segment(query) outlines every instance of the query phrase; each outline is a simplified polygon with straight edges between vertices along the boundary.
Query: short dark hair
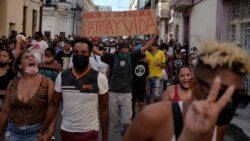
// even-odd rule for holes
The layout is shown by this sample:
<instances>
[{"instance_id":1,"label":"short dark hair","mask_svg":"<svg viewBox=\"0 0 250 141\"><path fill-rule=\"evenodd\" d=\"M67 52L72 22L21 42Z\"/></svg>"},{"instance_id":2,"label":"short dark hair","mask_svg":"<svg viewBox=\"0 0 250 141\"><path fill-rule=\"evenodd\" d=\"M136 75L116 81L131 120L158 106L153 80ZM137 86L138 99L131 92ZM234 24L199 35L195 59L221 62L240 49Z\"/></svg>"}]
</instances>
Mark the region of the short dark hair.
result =
<instances>
[{"instance_id":1,"label":"short dark hair","mask_svg":"<svg viewBox=\"0 0 250 141\"><path fill-rule=\"evenodd\" d=\"M38 31L34 33L36 34L36 35L42 38L43 36L42 32Z\"/></svg>"},{"instance_id":2,"label":"short dark hair","mask_svg":"<svg viewBox=\"0 0 250 141\"><path fill-rule=\"evenodd\" d=\"M122 49L128 48L129 50L130 47L128 43L122 42L123 43L119 43L118 46L118 50L120 51Z\"/></svg>"},{"instance_id":3,"label":"short dark hair","mask_svg":"<svg viewBox=\"0 0 250 141\"><path fill-rule=\"evenodd\" d=\"M162 43L160 46L161 51L162 50L164 49L168 50L169 48L168 44L166 43Z\"/></svg>"},{"instance_id":4,"label":"short dark hair","mask_svg":"<svg viewBox=\"0 0 250 141\"><path fill-rule=\"evenodd\" d=\"M76 38L73 42L72 46L73 46L74 49L75 44L80 43L86 43L87 44L89 48L89 52L91 52L93 48L93 44L89 39L85 38Z\"/></svg>"},{"instance_id":5,"label":"short dark hair","mask_svg":"<svg viewBox=\"0 0 250 141\"><path fill-rule=\"evenodd\" d=\"M48 47L50 48L46 48L45 52L48 51L54 56L56 55L56 52L54 48L52 47Z\"/></svg>"}]
</instances>

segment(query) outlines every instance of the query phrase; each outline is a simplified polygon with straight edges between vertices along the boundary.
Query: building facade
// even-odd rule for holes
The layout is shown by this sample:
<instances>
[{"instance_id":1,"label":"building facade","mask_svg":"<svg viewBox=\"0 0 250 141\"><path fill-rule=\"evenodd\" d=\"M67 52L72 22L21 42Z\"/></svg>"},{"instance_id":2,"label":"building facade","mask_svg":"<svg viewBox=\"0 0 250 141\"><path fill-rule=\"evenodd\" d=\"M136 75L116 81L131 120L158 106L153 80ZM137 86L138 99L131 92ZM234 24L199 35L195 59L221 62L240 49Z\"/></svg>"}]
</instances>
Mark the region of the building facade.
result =
<instances>
[{"instance_id":1,"label":"building facade","mask_svg":"<svg viewBox=\"0 0 250 141\"><path fill-rule=\"evenodd\" d=\"M15 30L20 33L21 32L23 32L27 34L27 36L32 36L35 32L39 30L40 22L40 7L41 1L39 0L0 0L0 36L9 36L11 30Z\"/></svg>"},{"instance_id":2,"label":"building facade","mask_svg":"<svg viewBox=\"0 0 250 141\"><path fill-rule=\"evenodd\" d=\"M172 34L173 39L183 44L186 38L189 44L189 49L194 46L199 48L200 44L206 41L212 40L216 40L220 42L230 41L243 47L250 51L250 0L170 0L170 7L172 11L172 17L169 23L169 29L170 29L168 34ZM245 77L244 85L247 93L250 93L250 76Z\"/></svg>"},{"instance_id":3,"label":"building facade","mask_svg":"<svg viewBox=\"0 0 250 141\"><path fill-rule=\"evenodd\" d=\"M92 1L93 0L45 0L44 3L43 10L42 31L47 38L51 37L52 38L56 35L58 35L66 37L69 35L76 36L80 35L81 28L82 22L82 16L83 12L90 11L97 11L96 7Z\"/></svg>"},{"instance_id":4,"label":"building facade","mask_svg":"<svg viewBox=\"0 0 250 141\"><path fill-rule=\"evenodd\" d=\"M112 7L110 6L96 6L97 10L100 11L112 11Z\"/></svg>"}]
</instances>

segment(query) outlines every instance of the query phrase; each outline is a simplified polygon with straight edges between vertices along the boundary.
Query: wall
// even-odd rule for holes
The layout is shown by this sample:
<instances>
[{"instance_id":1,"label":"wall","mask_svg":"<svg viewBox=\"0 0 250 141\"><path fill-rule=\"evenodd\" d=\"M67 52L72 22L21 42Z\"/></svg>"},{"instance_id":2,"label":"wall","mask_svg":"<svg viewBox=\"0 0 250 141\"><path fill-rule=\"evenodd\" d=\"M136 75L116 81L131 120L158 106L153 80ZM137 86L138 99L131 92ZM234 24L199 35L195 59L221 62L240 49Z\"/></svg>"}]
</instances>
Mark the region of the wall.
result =
<instances>
[{"instance_id":1,"label":"wall","mask_svg":"<svg viewBox=\"0 0 250 141\"><path fill-rule=\"evenodd\" d=\"M40 4L37 0L37 2L28 0L25 0L25 1L24 5L28 7L27 12L26 26L26 30L25 32L26 34L31 36L31 35L35 34L33 32L40 31L39 30L40 16ZM32 26L33 14L33 10L36 10L37 16L36 25L36 29L33 31L32 30Z\"/></svg>"},{"instance_id":2,"label":"wall","mask_svg":"<svg viewBox=\"0 0 250 141\"><path fill-rule=\"evenodd\" d=\"M67 37L67 36L72 34L73 25L72 20L71 14L69 15L64 17L60 15L54 16L43 16L43 21L42 30L43 34L45 31L49 31L51 32L51 36L53 39L55 35L59 35L60 32L65 32L65 36Z\"/></svg>"},{"instance_id":3,"label":"wall","mask_svg":"<svg viewBox=\"0 0 250 141\"><path fill-rule=\"evenodd\" d=\"M0 36L7 35L5 33L6 21L7 17L6 16L6 0L0 0Z\"/></svg>"},{"instance_id":4,"label":"wall","mask_svg":"<svg viewBox=\"0 0 250 141\"><path fill-rule=\"evenodd\" d=\"M9 23L15 23L15 30L19 32L22 32L23 27L22 23L23 19L23 10L24 0L7 0L7 17L5 33L8 35L9 35Z\"/></svg>"},{"instance_id":5,"label":"wall","mask_svg":"<svg viewBox=\"0 0 250 141\"><path fill-rule=\"evenodd\" d=\"M2 30L3 30L1 34L4 35L9 36L9 32L10 28L9 25L10 23L14 23L15 25L14 31L15 30L18 32L23 32L23 26L26 26L26 30L25 32L27 36L31 36L33 34L32 31L32 17L33 9L37 11L37 14L36 29L34 30L38 31L39 29L39 20L40 4L39 0L32 0L34 1L28 0L6 0L7 4L6 5L6 12L2 14L7 17L3 24ZM23 25L23 7L26 6L27 6L26 23L26 25Z\"/></svg>"},{"instance_id":6,"label":"wall","mask_svg":"<svg viewBox=\"0 0 250 141\"><path fill-rule=\"evenodd\" d=\"M204 42L205 41L216 39L216 28L217 8L217 0L204 0L194 5L191 10L190 19L190 25L189 46L192 47L194 46L199 47L200 43Z\"/></svg>"},{"instance_id":7,"label":"wall","mask_svg":"<svg viewBox=\"0 0 250 141\"><path fill-rule=\"evenodd\" d=\"M177 13L173 14L172 13L173 19L173 36L174 40L176 40L175 36L176 32L176 27L178 24L179 28L178 37L178 41L179 43L183 43L184 31L184 27L183 14L181 13L175 14Z\"/></svg>"}]
</instances>

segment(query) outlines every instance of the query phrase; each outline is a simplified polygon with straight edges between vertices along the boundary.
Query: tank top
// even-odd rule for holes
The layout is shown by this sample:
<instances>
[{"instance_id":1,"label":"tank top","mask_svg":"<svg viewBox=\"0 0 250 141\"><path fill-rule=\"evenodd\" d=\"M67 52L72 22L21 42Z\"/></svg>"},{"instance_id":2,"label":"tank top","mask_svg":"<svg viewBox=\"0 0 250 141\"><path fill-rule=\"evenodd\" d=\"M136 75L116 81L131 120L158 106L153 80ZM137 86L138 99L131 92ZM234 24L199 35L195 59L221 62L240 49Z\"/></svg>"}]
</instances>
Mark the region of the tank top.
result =
<instances>
[{"instance_id":1,"label":"tank top","mask_svg":"<svg viewBox=\"0 0 250 141\"><path fill-rule=\"evenodd\" d=\"M10 106L11 108L9 116L9 121L13 122L16 126L20 126L31 125L42 122L46 113L47 108L48 104L48 98L47 93L48 95L49 78L43 77L38 88L36 92L33 97L32 97L25 103L21 102L18 98L17 93L18 95L18 84L20 80L20 78L14 79L10 86L9 92L10 98Z\"/></svg>"},{"instance_id":2,"label":"tank top","mask_svg":"<svg viewBox=\"0 0 250 141\"><path fill-rule=\"evenodd\" d=\"M175 88L174 93L174 95L171 101L174 102L183 101L187 101L191 99L189 98L182 99L179 94L178 89L178 85L173 86L175 87L174 90Z\"/></svg>"}]
</instances>

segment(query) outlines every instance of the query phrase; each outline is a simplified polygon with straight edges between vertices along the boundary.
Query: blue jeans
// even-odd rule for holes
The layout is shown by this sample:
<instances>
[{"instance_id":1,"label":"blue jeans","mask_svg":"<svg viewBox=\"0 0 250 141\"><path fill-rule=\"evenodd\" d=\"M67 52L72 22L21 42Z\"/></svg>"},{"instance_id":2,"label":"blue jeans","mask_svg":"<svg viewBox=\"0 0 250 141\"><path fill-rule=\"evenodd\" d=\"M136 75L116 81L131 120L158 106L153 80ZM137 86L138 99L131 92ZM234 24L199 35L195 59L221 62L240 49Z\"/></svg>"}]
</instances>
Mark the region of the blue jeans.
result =
<instances>
[{"instance_id":1,"label":"blue jeans","mask_svg":"<svg viewBox=\"0 0 250 141\"><path fill-rule=\"evenodd\" d=\"M155 98L153 99L157 101L160 99L161 95L161 79L157 77L152 77L154 78L150 78L149 81L149 93L147 97L147 99Z\"/></svg>"},{"instance_id":2,"label":"blue jeans","mask_svg":"<svg viewBox=\"0 0 250 141\"><path fill-rule=\"evenodd\" d=\"M39 132L41 128L41 123L25 126L16 127L12 122L8 122L7 130L5 136L5 141L38 141L38 138Z\"/></svg>"}]
</instances>

